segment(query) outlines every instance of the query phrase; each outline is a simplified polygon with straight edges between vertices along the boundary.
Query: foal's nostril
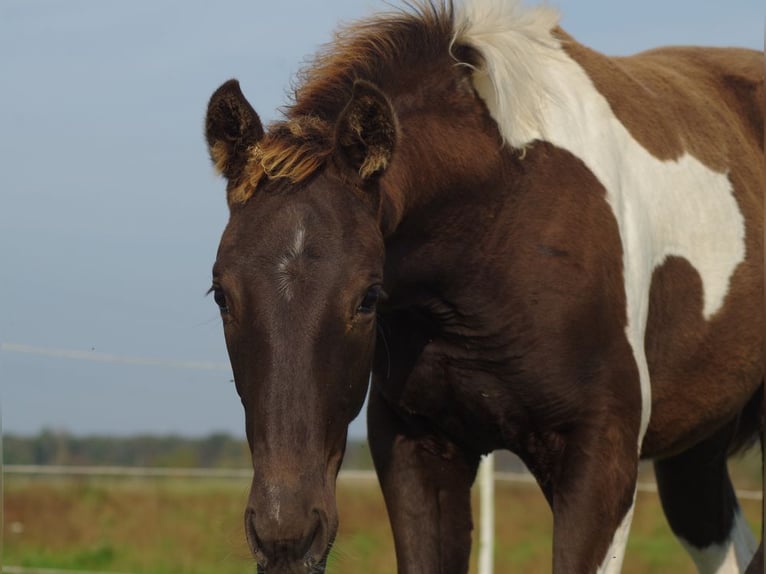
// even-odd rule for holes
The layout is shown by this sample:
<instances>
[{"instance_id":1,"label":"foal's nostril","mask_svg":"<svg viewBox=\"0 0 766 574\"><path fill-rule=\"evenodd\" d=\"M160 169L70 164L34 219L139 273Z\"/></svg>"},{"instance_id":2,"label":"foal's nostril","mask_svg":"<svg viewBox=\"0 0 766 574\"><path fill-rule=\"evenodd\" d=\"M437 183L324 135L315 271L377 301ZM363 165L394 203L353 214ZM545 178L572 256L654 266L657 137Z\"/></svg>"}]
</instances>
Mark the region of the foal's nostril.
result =
<instances>
[{"instance_id":1,"label":"foal's nostril","mask_svg":"<svg viewBox=\"0 0 766 574\"><path fill-rule=\"evenodd\" d=\"M246 538L252 554L256 557L260 565L265 566L265 560L262 554L256 530L255 513L253 509L247 507L244 518Z\"/></svg>"},{"instance_id":2,"label":"foal's nostril","mask_svg":"<svg viewBox=\"0 0 766 574\"><path fill-rule=\"evenodd\" d=\"M312 566L316 564L317 558L321 558L325 551L328 542L327 537L327 521L325 513L315 508L312 513L312 518L315 523L310 535L306 541L306 545L304 549L304 554L308 563L311 563Z\"/></svg>"}]
</instances>

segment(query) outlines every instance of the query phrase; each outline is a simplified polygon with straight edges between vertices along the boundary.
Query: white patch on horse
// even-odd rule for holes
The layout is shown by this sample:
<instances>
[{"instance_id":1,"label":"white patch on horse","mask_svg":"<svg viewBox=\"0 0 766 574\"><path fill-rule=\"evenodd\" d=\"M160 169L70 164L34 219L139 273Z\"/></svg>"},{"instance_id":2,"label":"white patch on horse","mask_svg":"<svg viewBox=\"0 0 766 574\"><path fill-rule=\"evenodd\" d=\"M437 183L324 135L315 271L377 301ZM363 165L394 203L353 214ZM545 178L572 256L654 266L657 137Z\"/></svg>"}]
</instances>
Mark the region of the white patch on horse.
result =
<instances>
[{"instance_id":1,"label":"white patch on horse","mask_svg":"<svg viewBox=\"0 0 766 574\"><path fill-rule=\"evenodd\" d=\"M639 451L651 416L651 391L644 341L652 273L670 255L686 258L700 274L703 286L703 315L708 320L722 307L733 271L745 257L744 220L733 195L728 175L712 170L687 153L675 161L661 161L639 144L614 114L610 106L582 68L568 56L551 32L558 19L556 13L548 8L524 10L517 3L504 0L471 1L459 12L456 40L473 46L482 54L483 66L474 73L475 88L486 103L506 142L522 149L542 139L579 157L606 189L606 197L617 221L623 249L623 268L627 307L626 336L632 348L639 372L642 408L638 445Z\"/></svg>"},{"instance_id":2,"label":"white patch on horse","mask_svg":"<svg viewBox=\"0 0 766 574\"><path fill-rule=\"evenodd\" d=\"M597 574L619 574L621 571L631 526L635 505L635 490L634 492L633 501L622 521L620 525L614 533L612 541L603 561L597 571Z\"/></svg>"},{"instance_id":3,"label":"white patch on horse","mask_svg":"<svg viewBox=\"0 0 766 574\"><path fill-rule=\"evenodd\" d=\"M293 239L293 243L290 249L289 254L292 258L296 258L300 256L303 252L305 245L305 238L306 232L305 228L301 222L297 228Z\"/></svg>"},{"instance_id":4,"label":"white patch on horse","mask_svg":"<svg viewBox=\"0 0 766 574\"><path fill-rule=\"evenodd\" d=\"M293 276L290 272L290 267L291 263L301 256L305 247L305 242L306 230L303 223L299 223L296 229L291 245L288 247L287 252L280 257L277 263L277 285L278 291L286 300L290 301L292 297L292 284Z\"/></svg>"},{"instance_id":5,"label":"white patch on horse","mask_svg":"<svg viewBox=\"0 0 766 574\"><path fill-rule=\"evenodd\" d=\"M715 544L701 549L694 546L683 539L678 538L693 560L700 574L738 574L745 571L757 548L757 543L747 523L738 509L735 514L735 520L728 540L721 544Z\"/></svg>"},{"instance_id":6,"label":"white patch on horse","mask_svg":"<svg viewBox=\"0 0 766 574\"><path fill-rule=\"evenodd\" d=\"M279 524L280 520L280 511L281 507L280 498L280 487L276 485L271 484L266 487L267 504L267 508L270 515L276 524Z\"/></svg>"},{"instance_id":7,"label":"white patch on horse","mask_svg":"<svg viewBox=\"0 0 766 574\"><path fill-rule=\"evenodd\" d=\"M539 96L555 98L555 94L541 94L539 75L546 72L546 63L539 60L547 58L547 53L559 49L559 42L551 36L550 31L558 24L559 14L555 9L544 6L532 8L523 7L518 0L498 0L480 1L461 2L456 11L456 41L474 46L483 56L483 66L474 70L473 80L476 90L486 102L490 111L500 126L503 137L513 148L523 148L532 140L529 136L543 120L542 102ZM503 123L499 118L508 120Z\"/></svg>"}]
</instances>

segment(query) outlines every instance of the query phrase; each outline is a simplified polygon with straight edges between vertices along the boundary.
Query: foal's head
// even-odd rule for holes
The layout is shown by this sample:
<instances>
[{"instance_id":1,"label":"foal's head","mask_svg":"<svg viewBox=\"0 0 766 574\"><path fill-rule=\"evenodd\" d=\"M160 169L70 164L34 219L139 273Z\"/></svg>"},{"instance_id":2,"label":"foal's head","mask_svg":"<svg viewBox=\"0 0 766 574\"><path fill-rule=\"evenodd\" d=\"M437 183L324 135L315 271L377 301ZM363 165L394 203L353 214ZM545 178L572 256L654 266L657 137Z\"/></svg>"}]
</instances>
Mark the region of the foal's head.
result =
<instances>
[{"instance_id":1,"label":"foal's head","mask_svg":"<svg viewBox=\"0 0 766 574\"><path fill-rule=\"evenodd\" d=\"M376 306L381 298L384 254L375 181L393 151L395 125L386 99L372 86L360 83L334 130L312 119L295 120L276 128L266 137L257 116L242 95L236 82L227 82L211 97L207 121L207 136L213 160L229 182L230 219L222 237L213 271L213 293L222 315L227 346L238 391L246 412L246 429L255 471L245 521L248 542L261 567L270 572L319 572L337 529L335 481L344 451L348 424L358 414L365 396L375 339ZM299 163L315 157L311 147L321 138L333 138L333 154L324 170L307 174ZM284 146L307 146L306 156L288 159L296 164L284 166L278 158ZM273 155L273 170L282 170L283 178L263 171Z\"/></svg>"}]
</instances>

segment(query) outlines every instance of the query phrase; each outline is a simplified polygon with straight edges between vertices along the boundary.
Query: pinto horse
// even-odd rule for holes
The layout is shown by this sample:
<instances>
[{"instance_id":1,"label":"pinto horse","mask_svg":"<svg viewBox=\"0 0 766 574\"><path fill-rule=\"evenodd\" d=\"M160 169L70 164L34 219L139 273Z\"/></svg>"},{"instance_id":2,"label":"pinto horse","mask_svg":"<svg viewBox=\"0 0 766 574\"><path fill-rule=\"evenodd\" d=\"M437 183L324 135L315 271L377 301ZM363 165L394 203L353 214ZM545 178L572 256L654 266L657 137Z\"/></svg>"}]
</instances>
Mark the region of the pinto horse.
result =
<instances>
[{"instance_id":1,"label":"pinto horse","mask_svg":"<svg viewBox=\"0 0 766 574\"><path fill-rule=\"evenodd\" d=\"M763 555L740 512L726 467L727 455L757 440L762 425L764 312L762 295L764 154L763 141L764 54L743 49L665 48L613 59L586 48L564 32L551 8L524 8L510 0L468 0L459 6L432 1L356 23L341 32L304 72L284 118L265 129L235 80L224 83L210 98L205 132L215 166L226 179L230 214L213 270L213 286L246 425L255 473L245 515L245 533L261 573L322 573L338 527L334 488L350 422L361 409L372 370L368 417L369 442L393 530L399 573L467 573L471 540L470 491L481 455L499 448L519 454L537 480L553 512L553 573L619 572L633 512L639 459L653 459L661 500L670 525L702 572L755 572Z\"/></svg>"}]
</instances>

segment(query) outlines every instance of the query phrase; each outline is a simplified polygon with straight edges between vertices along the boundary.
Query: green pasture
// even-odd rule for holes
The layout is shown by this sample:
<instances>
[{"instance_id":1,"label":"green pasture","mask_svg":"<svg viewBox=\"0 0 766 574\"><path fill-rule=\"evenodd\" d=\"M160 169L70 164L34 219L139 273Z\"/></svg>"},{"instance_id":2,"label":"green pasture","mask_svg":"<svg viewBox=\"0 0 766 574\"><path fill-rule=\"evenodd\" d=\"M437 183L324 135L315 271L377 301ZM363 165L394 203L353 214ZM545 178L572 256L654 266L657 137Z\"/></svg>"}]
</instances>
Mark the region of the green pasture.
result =
<instances>
[{"instance_id":1,"label":"green pasture","mask_svg":"<svg viewBox=\"0 0 766 574\"><path fill-rule=\"evenodd\" d=\"M6 474L3 521L4 565L136 574L255 574L242 531L242 514L249 487L247 480L155 478L151 479L117 479L24 477ZM390 574L396 571L391 537L378 487L374 480L341 480L338 489L341 530L327 570L332 574ZM549 509L534 485L499 483L496 488L496 572L549 573L552 520ZM695 569L665 524L656 494L640 492L624 569L625 574L694 573ZM759 485L757 452L733 464L738 488L755 489ZM760 501L744 500L742 508L755 530L760 531Z\"/></svg>"}]
</instances>

